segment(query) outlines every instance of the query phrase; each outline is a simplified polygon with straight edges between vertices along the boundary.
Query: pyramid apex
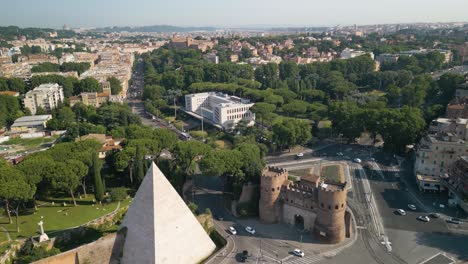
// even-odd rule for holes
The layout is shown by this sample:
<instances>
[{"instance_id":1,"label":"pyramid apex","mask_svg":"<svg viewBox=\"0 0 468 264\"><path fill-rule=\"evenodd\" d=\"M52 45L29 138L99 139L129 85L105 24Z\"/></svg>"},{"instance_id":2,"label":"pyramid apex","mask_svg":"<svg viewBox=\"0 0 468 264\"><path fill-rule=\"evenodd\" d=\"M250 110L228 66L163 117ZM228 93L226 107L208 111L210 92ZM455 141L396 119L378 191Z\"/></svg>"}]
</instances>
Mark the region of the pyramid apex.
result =
<instances>
[{"instance_id":1,"label":"pyramid apex","mask_svg":"<svg viewBox=\"0 0 468 264\"><path fill-rule=\"evenodd\" d=\"M198 263L210 255L217 248L208 235L180 196L154 162L152 162L124 218L121 228L127 227L121 264L132 263ZM184 252L184 254L173 254L174 251Z\"/></svg>"}]
</instances>

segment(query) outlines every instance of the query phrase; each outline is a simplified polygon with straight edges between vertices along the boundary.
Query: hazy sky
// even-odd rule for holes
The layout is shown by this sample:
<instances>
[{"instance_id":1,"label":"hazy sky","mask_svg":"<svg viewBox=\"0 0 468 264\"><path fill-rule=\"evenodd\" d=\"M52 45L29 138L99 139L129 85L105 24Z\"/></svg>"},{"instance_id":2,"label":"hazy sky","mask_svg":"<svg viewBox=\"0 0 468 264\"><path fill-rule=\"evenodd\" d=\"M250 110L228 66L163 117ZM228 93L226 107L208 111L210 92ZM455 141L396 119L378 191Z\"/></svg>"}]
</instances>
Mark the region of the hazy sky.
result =
<instances>
[{"instance_id":1,"label":"hazy sky","mask_svg":"<svg viewBox=\"0 0 468 264\"><path fill-rule=\"evenodd\" d=\"M74 27L121 26L127 25L131 26L165 24L183 26L247 26L251 25L332 26L337 25L417 22L435 22L468 21L468 0L0 0L0 26L10 25L44 27L60 27L64 24Z\"/></svg>"}]
</instances>

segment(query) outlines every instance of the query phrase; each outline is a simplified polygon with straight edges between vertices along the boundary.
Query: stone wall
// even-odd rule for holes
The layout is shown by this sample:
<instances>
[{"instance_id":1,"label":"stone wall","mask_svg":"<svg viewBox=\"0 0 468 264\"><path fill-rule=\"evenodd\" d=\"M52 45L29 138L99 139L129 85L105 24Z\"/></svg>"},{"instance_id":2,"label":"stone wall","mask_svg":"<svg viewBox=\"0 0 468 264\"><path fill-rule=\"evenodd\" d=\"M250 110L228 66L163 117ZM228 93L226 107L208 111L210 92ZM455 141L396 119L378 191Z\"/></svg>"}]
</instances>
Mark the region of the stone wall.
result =
<instances>
[{"instance_id":1,"label":"stone wall","mask_svg":"<svg viewBox=\"0 0 468 264\"><path fill-rule=\"evenodd\" d=\"M282 222L287 224L294 225L295 225L295 216L298 215L302 216L304 220L304 229L309 230L313 230L316 218L316 214L314 212L289 205L290 204L284 204L282 208L283 210L282 218Z\"/></svg>"},{"instance_id":2,"label":"stone wall","mask_svg":"<svg viewBox=\"0 0 468 264\"><path fill-rule=\"evenodd\" d=\"M65 264L106 263L110 263L115 240L116 240L116 233L112 233L96 241L71 250L62 253L57 255L42 259L32 263L39 264Z\"/></svg>"},{"instance_id":3,"label":"stone wall","mask_svg":"<svg viewBox=\"0 0 468 264\"><path fill-rule=\"evenodd\" d=\"M243 185L242 190L238 203L247 203L251 201L254 195L254 192L258 191L257 188L258 185L254 185L254 184L249 183Z\"/></svg>"}]
</instances>

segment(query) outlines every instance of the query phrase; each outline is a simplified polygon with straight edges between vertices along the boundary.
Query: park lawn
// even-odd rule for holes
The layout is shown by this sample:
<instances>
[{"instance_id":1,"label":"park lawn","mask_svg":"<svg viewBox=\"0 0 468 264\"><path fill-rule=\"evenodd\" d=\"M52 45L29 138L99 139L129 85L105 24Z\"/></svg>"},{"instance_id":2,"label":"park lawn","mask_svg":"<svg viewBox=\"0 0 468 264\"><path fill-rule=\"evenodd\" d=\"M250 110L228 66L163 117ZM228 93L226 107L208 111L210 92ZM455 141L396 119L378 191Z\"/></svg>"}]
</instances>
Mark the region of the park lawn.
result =
<instances>
[{"instance_id":1,"label":"park lawn","mask_svg":"<svg viewBox=\"0 0 468 264\"><path fill-rule=\"evenodd\" d=\"M339 182L343 183L345 181L343 173L343 169L342 169L341 165L326 165L321 167L321 178L325 180L331 180L329 181Z\"/></svg>"},{"instance_id":2,"label":"park lawn","mask_svg":"<svg viewBox=\"0 0 468 264\"><path fill-rule=\"evenodd\" d=\"M88 195L87 198L77 199L78 206L74 208L71 198L52 199L47 201L37 201L39 211L35 212L32 208L30 214L19 215L20 233L16 233L16 223L15 216L12 214L13 224L8 224L8 218L4 212L0 220L0 226L8 230L12 239L20 237L27 237L34 236L39 234L39 228L37 223L42 220L44 223L45 232L52 238L55 232L74 227L84 224L94 219L98 218L111 212L117 208L118 202L113 202L108 204L98 205L100 204L93 205L94 195ZM119 204L121 208L130 204L132 198L127 198ZM0 236L0 242L7 240L6 236ZM62 206L62 202L66 202L67 206ZM56 202L52 206L52 201Z\"/></svg>"},{"instance_id":3,"label":"park lawn","mask_svg":"<svg viewBox=\"0 0 468 264\"><path fill-rule=\"evenodd\" d=\"M25 138L13 138L1 144L6 145L19 145L23 146L27 148L32 148L41 146L42 144L55 142L54 141L59 137L59 135L55 135L51 137L33 138L29 139Z\"/></svg>"},{"instance_id":4,"label":"park lawn","mask_svg":"<svg viewBox=\"0 0 468 264\"><path fill-rule=\"evenodd\" d=\"M303 176L309 175L311 174L311 170L313 169L309 168L307 169L303 169L293 170L289 171L289 175L295 177L305 177Z\"/></svg>"}]
</instances>

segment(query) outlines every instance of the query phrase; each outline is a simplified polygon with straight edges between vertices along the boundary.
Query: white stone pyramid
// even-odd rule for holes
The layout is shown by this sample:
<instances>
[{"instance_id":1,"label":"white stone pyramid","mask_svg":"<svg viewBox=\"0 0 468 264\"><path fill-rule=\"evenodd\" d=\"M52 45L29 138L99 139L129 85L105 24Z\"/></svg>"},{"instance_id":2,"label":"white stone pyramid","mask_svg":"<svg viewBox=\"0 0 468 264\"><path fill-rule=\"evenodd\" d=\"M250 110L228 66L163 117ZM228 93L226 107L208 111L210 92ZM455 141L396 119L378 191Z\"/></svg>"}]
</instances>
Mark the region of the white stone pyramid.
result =
<instances>
[{"instance_id":1,"label":"white stone pyramid","mask_svg":"<svg viewBox=\"0 0 468 264\"><path fill-rule=\"evenodd\" d=\"M186 264L199 263L213 253L216 247L208 235L180 196L157 166L153 162L142 183L121 225L127 228L121 261L122 264L149 264L153 263L162 264Z\"/></svg>"}]
</instances>

